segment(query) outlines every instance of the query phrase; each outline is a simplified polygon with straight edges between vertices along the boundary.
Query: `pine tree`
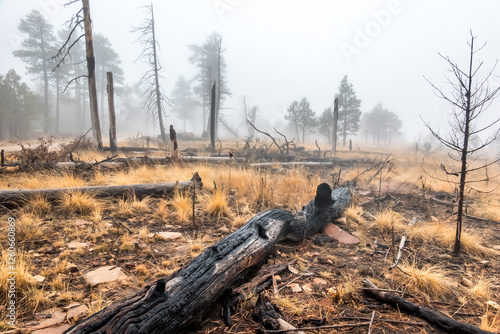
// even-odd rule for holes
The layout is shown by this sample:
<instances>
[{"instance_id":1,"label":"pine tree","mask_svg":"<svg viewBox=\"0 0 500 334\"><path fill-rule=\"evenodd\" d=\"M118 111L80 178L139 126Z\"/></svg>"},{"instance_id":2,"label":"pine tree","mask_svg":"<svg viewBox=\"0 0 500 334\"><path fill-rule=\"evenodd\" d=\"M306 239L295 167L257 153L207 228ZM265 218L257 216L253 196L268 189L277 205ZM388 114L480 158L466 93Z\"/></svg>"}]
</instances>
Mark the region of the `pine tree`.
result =
<instances>
[{"instance_id":1,"label":"pine tree","mask_svg":"<svg viewBox=\"0 0 500 334\"><path fill-rule=\"evenodd\" d=\"M49 74L51 70L51 63L49 59L53 56L55 37L53 33L53 28L45 18L39 11L35 10L22 19L18 27L21 32L27 35L26 39L22 43L22 49L13 51L14 56L18 57L27 64L27 72L41 77L43 84L43 129L45 133L50 132L49 111Z\"/></svg>"},{"instance_id":2,"label":"pine tree","mask_svg":"<svg viewBox=\"0 0 500 334\"><path fill-rule=\"evenodd\" d=\"M356 98L356 94L353 88L353 85L349 83L346 76L343 77L339 88L339 92L335 96L338 100L339 115L338 120L339 131L342 135L343 143L344 147L346 144L347 135L354 134L358 131L359 127L361 112L360 110L361 100Z\"/></svg>"}]
</instances>

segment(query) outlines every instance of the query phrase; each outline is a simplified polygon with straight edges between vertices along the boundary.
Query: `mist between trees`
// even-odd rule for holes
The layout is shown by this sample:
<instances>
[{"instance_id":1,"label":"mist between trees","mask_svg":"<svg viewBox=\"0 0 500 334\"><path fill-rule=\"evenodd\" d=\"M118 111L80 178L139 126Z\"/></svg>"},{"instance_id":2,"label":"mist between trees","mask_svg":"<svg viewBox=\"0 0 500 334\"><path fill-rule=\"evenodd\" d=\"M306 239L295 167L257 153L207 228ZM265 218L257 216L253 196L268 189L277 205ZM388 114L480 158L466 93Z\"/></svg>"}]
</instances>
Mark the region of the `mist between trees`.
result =
<instances>
[{"instance_id":1,"label":"mist between trees","mask_svg":"<svg viewBox=\"0 0 500 334\"><path fill-rule=\"evenodd\" d=\"M175 80L175 84L169 91L162 83L162 66L157 64L159 86L155 91L161 91L163 108L151 110L153 99L146 93L152 84L148 79L136 85L125 84L126 74L123 70L119 54L113 49L112 42L103 34L94 34L95 71L99 116L103 133L107 133L108 117L106 82L106 72L112 72L114 76L116 97L117 131L123 135L136 135L140 133L160 138L158 126L159 114L163 117L160 123L165 122L164 128L171 124L178 124L177 133L190 133L194 136L208 137L212 85L216 83L215 118L215 137L248 137L256 135L253 129L246 123L247 118L259 128L276 128L297 142L320 140L331 143L333 134L333 100L338 98L338 143L346 147L351 139L356 138L358 144L390 145L399 137L402 123L396 114L383 107L382 101L371 109L364 105L362 113L362 99L357 97L354 86L345 75L335 93L332 86L332 106L325 106L323 112L312 110L310 101L305 96L291 102L279 120L270 120L267 110L261 110L251 96L232 96L230 91L228 67L224 54L226 47L222 34L213 31L201 45L186 44L191 54L188 60L196 69L195 75L191 77L181 75ZM90 119L86 70L85 44L79 33L71 34L72 30L83 29L78 24L74 27L69 26L57 31L39 11L33 11L20 21L18 29L25 36L20 49L13 52L26 64L26 72L36 85L32 88L13 70L0 76L0 95L3 102L0 107L0 140L26 139L48 135L72 135L84 133L91 125ZM229 99L238 99L242 101L240 109L229 109L224 106ZM67 47L60 50L67 53L63 62L57 53L63 44ZM150 24L155 22L151 12L145 16Z\"/></svg>"}]
</instances>

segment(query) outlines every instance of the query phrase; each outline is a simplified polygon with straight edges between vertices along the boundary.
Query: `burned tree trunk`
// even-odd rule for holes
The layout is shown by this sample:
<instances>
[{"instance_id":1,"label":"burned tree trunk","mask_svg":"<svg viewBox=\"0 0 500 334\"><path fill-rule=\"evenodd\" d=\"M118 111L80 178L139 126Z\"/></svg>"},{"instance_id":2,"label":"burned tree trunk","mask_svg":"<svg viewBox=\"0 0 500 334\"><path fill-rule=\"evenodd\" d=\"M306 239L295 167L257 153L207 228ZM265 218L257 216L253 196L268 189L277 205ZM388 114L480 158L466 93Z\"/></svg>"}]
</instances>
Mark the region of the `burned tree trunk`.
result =
<instances>
[{"instance_id":1,"label":"burned tree trunk","mask_svg":"<svg viewBox=\"0 0 500 334\"><path fill-rule=\"evenodd\" d=\"M116 124L115 110L114 101L114 91L113 76L112 72L107 72L108 103L109 113L109 123L110 149L114 154L117 150Z\"/></svg>"},{"instance_id":2,"label":"burned tree trunk","mask_svg":"<svg viewBox=\"0 0 500 334\"><path fill-rule=\"evenodd\" d=\"M216 127L216 85L214 81L211 92L211 99L210 120L210 143L211 151L214 152L215 150L215 139L216 139L215 135Z\"/></svg>"},{"instance_id":3,"label":"burned tree trunk","mask_svg":"<svg viewBox=\"0 0 500 334\"><path fill-rule=\"evenodd\" d=\"M248 278L249 271L263 264L272 252L277 242L284 239L299 241L320 231L327 222L336 217L340 216L350 203L351 197L349 189L341 187L332 193L331 188L326 184L318 185L316 197L299 213L275 209L258 214L238 230L212 246L206 249L188 265L166 279L159 280L130 298L114 304L71 327L65 334L103 333L177 333L187 326L196 322L221 297L238 282Z\"/></svg>"},{"instance_id":4,"label":"burned tree trunk","mask_svg":"<svg viewBox=\"0 0 500 334\"><path fill-rule=\"evenodd\" d=\"M86 51L86 56L88 75L89 94L89 98L91 113L91 120L93 132L94 142L98 150L102 150L102 139L99 119L95 75L95 60L93 47L92 24L90 16L90 11L89 0L82 0L84 19Z\"/></svg>"},{"instance_id":5,"label":"burned tree trunk","mask_svg":"<svg viewBox=\"0 0 500 334\"><path fill-rule=\"evenodd\" d=\"M491 334L491 332L483 330L473 325L455 320L455 319L439 313L433 309L416 305L406 299L396 295L379 290L369 279L365 279L363 283L365 286L365 292L378 300L388 304L400 311L402 311L413 316L421 318L431 325L448 333L463 334Z\"/></svg>"}]
</instances>

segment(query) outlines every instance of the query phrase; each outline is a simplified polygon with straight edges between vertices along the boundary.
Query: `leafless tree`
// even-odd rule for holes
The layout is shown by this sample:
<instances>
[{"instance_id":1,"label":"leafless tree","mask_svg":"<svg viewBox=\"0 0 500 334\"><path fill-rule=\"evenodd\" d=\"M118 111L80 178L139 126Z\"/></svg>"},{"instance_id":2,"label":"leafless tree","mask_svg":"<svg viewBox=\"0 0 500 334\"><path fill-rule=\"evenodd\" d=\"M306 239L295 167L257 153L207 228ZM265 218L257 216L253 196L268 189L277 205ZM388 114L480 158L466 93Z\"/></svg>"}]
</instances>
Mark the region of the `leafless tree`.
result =
<instances>
[{"instance_id":1,"label":"leafless tree","mask_svg":"<svg viewBox=\"0 0 500 334\"><path fill-rule=\"evenodd\" d=\"M74 78L70 80L63 91L73 82L82 77L87 77L88 81L92 128L93 132L94 143L99 151L103 148L97 101L96 81L95 74L95 59L93 45L92 23L90 15L90 9L89 0L82 0L82 8L74 15L69 22L70 27L70 31L66 40L58 51L54 59L59 58L56 68L62 64L70 54L72 48L78 43L81 38L85 38L87 70L87 75ZM84 28L84 32L75 38L74 34L77 34L77 30ZM64 6L68 6L79 1L75 0L71 0Z\"/></svg>"},{"instance_id":2,"label":"leafless tree","mask_svg":"<svg viewBox=\"0 0 500 334\"><path fill-rule=\"evenodd\" d=\"M479 77L479 72L484 62L474 63L474 57L487 43L476 49L474 44L476 38L471 32L471 39L468 43L470 50L469 66L465 71L449 58L439 54L448 64L451 68L452 77L445 77L451 86L451 92L446 93L428 80L438 96L451 104L453 109L449 123L451 131L448 136L444 136L430 126L426 121L425 126L431 131L432 135L451 151L449 157L460 164L459 181L455 182L459 188L456 233L453 253L457 257L460 253L460 248L463 214L465 189L473 182L481 182L481 180L467 180L467 174L487 167L499 161L499 159L475 168L471 164L478 159L478 152L485 148L500 136L500 129L493 129L500 122L500 117L486 125L480 125L479 120L483 117L485 112L499 93L500 87L490 87L488 83L493 74L496 64L492 68L483 78ZM485 131L491 131L490 135L485 135Z\"/></svg>"},{"instance_id":3,"label":"leafless tree","mask_svg":"<svg viewBox=\"0 0 500 334\"><path fill-rule=\"evenodd\" d=\"M171 104L163 91L159 82L161 77L159 73L161 69L158 58L158 54L159 44L156 38L155 29L155 25L153 5L143 7L147 10L148 16L142 25L132 30L140 35L137 41L143 45L143 51L138 58L144 61L150 68L143 76L138 85L146 84L146 104L148 115L153 118L154 123L158 122L160 129L162 140L167 146L167 137L163 120L165 108L165 103Z\"/></svg>"}]
</instances>

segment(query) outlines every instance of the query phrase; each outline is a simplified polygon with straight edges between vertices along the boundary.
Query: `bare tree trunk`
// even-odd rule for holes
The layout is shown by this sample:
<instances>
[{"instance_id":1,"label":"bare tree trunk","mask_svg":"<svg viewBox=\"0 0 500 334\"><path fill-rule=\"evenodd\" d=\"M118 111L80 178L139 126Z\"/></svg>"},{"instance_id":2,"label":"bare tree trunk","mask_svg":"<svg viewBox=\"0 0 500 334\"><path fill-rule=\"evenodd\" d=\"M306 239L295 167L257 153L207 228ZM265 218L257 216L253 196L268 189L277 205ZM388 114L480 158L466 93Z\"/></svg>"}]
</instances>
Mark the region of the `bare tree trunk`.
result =
<instances>
[{"instance_id":1,"label":"bare tree trunk","mask_svg":"<svg viewBox=\"0 0 500 334\"><path fill-rule=\"evenodd\" d=\"M89 0L82 0L83 6L84 22L85 30L86 52L88 76L89 96L91 115L91 119L93 131L94 142L98 150L102 150L102 138L99 118L96 87L95 68L95 60L93 47L92 24L90 14Z\"/></svg>"},{"instance_id":2,"label":"bare tree trunk","mask_svg":"<svg viewBox=\"0 0 500 334\"><path fill-rule=\"evenodd\" d=\"M56 78L56 116L55 133L58 134L59 132L60 112L60 76L59 69L56 69L56 74L55 72Z\"/></svg>"},{"instance_id":3,"label":"bare tree trunk","mask_svg":"<svg viewBox=\"0 0 500 334\"><path fill-rule=\"evenodd\" d=\"M468 84L466 96L466 104L464 126L465 126L464 131L463 145L461 155L461 168L459 190L457 221L455 241L454 246L454 256L458 256L460 254L461 244L461 237L463 214L463 209L465 188L467 169L467 163L468 147L470 132L471 103L472 76L473 56L473 47L474 39L471 40L471 50L468 80Z\"/></svg>"},{"instance_id":4,"label":"bare tree trunk","mask_svg":"<svg viewBox=\"0 0 500 334\"><path fill-rule=\"evenodd\" d=\"M216 111L216 84L214 81L211 92L211 100L210 121L210 137L211 151L214 152L215 150L215 125L216 121L215 117Z\"/></svg>"},{"instance_id":5,"label":"bare tree trunk","mask_svg":"<svg viewBox=\"0 0 500 334\"><path fill-rule=\"evenodd\" d=\"M334 102L333 119L333 125L332 144L332 153L335 155L337 151L337 141L338 121L338 98L335 98Z\"/></svg>"},{"instance_id":6,"label":"bare tree trunk","mask_svg":"<svg viewBox=\"0 0 500 334\"><path fill-rule=\"evenodd\" d=\"M163 121L163 115L161 99L161 94L159 82L159 68L158 64L156 44L155 25L153 8L151 5L151 12L152 34L152 40L154 68L155 84L156 100L159 125L161 134L162 140L165 146L168 144L165 128Z\"/></svg>"},{"instance_id":7,"label":"bare tree trunk","mask_svg":"<svg viewBox=\"0 0 500 334\"><path fill-rule=\"evenodd\" d=\"M113 77L112 72L107 72L107 87L108 97L109 119L109 126L110 144L110 148L113 153L117 151L116 125L115 109L114 104L114 92Z\"/></svg>"}]
</instances>

